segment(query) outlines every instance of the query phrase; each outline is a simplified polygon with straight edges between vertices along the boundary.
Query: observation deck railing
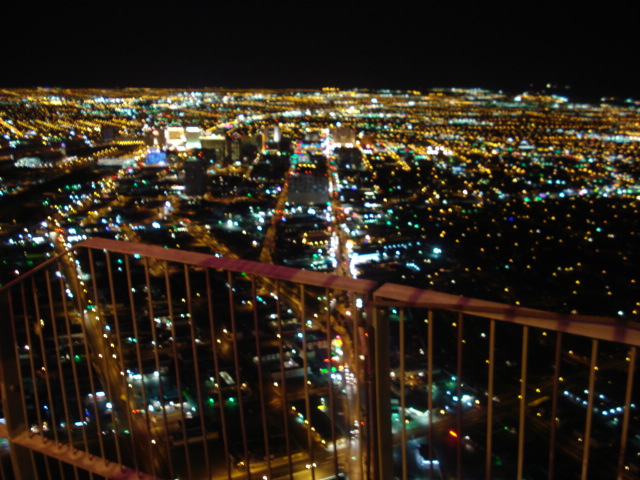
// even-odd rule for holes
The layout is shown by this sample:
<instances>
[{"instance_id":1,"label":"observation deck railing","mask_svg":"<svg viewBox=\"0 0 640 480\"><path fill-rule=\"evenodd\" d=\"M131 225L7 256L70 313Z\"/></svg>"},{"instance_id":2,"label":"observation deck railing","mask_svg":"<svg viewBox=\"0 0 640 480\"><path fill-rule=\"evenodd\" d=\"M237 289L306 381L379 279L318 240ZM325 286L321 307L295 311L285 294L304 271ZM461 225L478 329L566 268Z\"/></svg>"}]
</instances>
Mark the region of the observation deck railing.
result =
<instances>
[{"instance_id":1,"label":"observation deck railing","mask_svg":"<svg viewBox=\"0 0 640 480\"><path fill-rule=\"evenodd\" d=\"M2 403L6 424L0 424L0 436L8 439L9 452L0 465L0 478L235 479L312 478L388 479L427 478L636 478L639 470L638 392L633 390L640 325L606 318L556 314L412 288L160 247L95 238L80 243L0 288L0 331Z\"/></svg>"}]
</instances>

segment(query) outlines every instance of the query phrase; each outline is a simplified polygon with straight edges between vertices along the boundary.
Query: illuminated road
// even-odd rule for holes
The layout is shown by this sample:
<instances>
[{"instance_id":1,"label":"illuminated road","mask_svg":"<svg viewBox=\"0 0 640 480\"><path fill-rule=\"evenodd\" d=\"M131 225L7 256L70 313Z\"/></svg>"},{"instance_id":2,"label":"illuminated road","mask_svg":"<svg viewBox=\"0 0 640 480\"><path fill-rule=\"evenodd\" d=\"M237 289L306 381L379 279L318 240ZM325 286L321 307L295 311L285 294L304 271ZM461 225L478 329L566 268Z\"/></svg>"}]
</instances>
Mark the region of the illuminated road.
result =
<instances>
[{"instance_id":1,"label":"illuminated road","mask_svg":"<svg viewBox=\"0 0 640 480\"><path fill-rule=\"evenodd\" d=\"M259 258L260 261L264 263L273 264L273 259L272 255L275 248L275 237L278 221L279 223L288 195L288 182L285 180L283 187L280 193L275 207L274 208L274 213L271 217L267 231L264 238L263 245Z\"/></svg>"}]
</instances>

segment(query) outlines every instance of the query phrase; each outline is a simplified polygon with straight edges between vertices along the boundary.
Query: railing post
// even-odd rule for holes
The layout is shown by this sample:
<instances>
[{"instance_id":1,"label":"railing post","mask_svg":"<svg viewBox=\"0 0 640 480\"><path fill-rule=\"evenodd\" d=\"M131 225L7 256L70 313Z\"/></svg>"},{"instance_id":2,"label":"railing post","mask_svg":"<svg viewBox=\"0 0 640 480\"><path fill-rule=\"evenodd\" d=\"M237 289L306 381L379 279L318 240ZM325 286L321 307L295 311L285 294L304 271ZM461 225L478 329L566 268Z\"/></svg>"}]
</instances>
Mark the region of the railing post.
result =
<instances>
[{"instance_id":1,"label":"railing post","mask_svg":"<svg viewBox=\"0 0 640 480\"><path fill-rule=\"evenodd\" d=\"M28 430L28 422L23 404L25 400L21 392L20 385L22 381L18 372L18 362L16 346L13 340L15 336L15 324L10 303L10 290L8 289L0 295L0 312L5 312L0 321L0 382L3 408L6 421L7 435L10 441L10 452L14 475L16 480L28 480L36 478L36 474L30 450L11 442L12 438Z\"/></svg>"},{"instance_id":2,"label":"railing post","mask_svg":"<svg viewBox=\"0 0 640 480\"><path fill-rule=\"evenodd\" d=\"M391 390L390 373L389 323L388 317L382 315L378 307L372 307L375 351L374 366L374 384L376 411L376 435L377 463L376 467L377 473L376 478L383 479L393 479L393 463L392 452L393 438L391 432L391 415L390 394Z\"/></svg>"}]
</instances>

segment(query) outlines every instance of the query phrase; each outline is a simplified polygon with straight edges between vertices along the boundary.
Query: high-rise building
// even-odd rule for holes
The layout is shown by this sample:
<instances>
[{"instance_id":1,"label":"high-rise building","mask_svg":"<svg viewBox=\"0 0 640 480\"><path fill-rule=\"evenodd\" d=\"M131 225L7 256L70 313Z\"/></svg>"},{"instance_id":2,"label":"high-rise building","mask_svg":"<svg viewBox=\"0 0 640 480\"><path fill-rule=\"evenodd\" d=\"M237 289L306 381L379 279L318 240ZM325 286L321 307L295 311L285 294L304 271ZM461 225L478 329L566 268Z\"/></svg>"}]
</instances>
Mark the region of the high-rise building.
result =
<instances>
[{"instance_id":1,"label":"high-rise building","mask_svg":"<svg viewBox=\"0 0 640 480\"><path fill-rule=\"evenodd\" d=\"M228 157L228 143L227 139L224 135L216 134L206 135L199 138L202 150L207 150L210 155L213 155L216 161L221 162L225 161Z\"/></svg>"},{"instance_id":2,"label":"high-rise building","mask_svg":"<svg viewBox=\"0 0 640 480\"><path fill-rule=\"evenodd\" d=\"M282 141L282 137L281 130L279 125L276 125L272 127L265 127L262 129L261 140L261 149L272 148L279 148Z\"/></svg>"},{"instance_id":3,"label":"high-rise building","mask_svg":"<svg viewBox=\"0 0 640 480\"><path fill-rule=\"evenodd\" d=\"M202 196L206 191L207 181L206 166L206 162L201 158L193 155L188 157L184 164L185 186L185 193L189 196Z\"/></svg>"},{"instance_id":4,"label":"high-rise building","mask_svg":"<svg viewBox=\"0 0 640 480\"><path fill-rule=\"evenodd\" d=\"M180 150L184 150L186 141L185 132L184 127L167 127L165 130L166 143L169 148L174 148Z\"/></svg>"},{"instance_id":5,"label":"high-rise building","mask_svg":"<svg viewBox=\"0 0 640 480\"><path fill-rule=\"evenodd\" d=\"M165 133L164 129L160 129L146 125L143 128L143 139L145 143L148 147L159 148L163 148L166 144Z\"/></svg>"},{"instance_id":6,"label":"high-rise building","mask_svg":"<svg viewBox=\"0 0 640 480\"><path fill-rule=\"evenodd\" d=\"M349 171L361 171L365 170L364 164L362 158L362 152L356 148L351 148L341 147L335 149L334 153L340 170Z\"/></svg>"},{"instance_id":7,"label":"high-rise building","mask_svg":"<svg viewBox=\"0 0 640 480\"><path fill-rule=\"evenodd\" d=\"M201 149L201 142L200 138L201 138L202 131L199 127L193 126L189 126L185 128L185 149Z\"/></svg>"},{"instance_id":8,"label":"high-rise building","mask_svg":"<svg viewBox=\"0 0 640 480\"><path fill-rule=\"evenodd\" d=\"M356 141L356 133L353 127L341 125L335 128L331 129L331 136L334 143L339 144L345 146L353 146Z\"/></svg>"},{"instance_id":9,"label":"high-rise building","mask_svg":"<svg viewBox=\"0 0 640 480\"><path fill-rule=\"evenodd\" d=\"M288 202L297 205L313 205L326 204L329 200L329 180L326 171L326 166L321 160L319 164L311 160L312 157L305 157L309 159L304 163L298 163L295 169L288 178ZM319 156L322 160L325 157Z\"/></svg>"}]
</instances>

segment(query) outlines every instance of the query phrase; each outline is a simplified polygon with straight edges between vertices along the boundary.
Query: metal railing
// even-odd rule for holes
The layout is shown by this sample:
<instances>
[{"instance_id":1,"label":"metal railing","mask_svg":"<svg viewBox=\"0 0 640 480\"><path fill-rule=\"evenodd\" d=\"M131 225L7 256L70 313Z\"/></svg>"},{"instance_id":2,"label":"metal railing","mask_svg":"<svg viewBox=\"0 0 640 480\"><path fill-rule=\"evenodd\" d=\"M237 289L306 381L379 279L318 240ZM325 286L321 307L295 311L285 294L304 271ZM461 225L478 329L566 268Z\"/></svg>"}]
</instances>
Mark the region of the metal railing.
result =
<instances>
[{"instance_id":1,"label":"metal railing","mask_svg":"<svg viewBox=\"0 0 640 480\"><path fill-rule=\"evenodd\" d=\"M638 324L597 317L565 316L430 291L203 254L96 238L80 243L0 289L2 402L7 425L0 428L0 436L9 439L11 469L1 469L4 478L234 478L388 479L397 478L634 478L638 473L637 391L633 391L636 350L640 336Z\"/></svg>"}]
</instances>

